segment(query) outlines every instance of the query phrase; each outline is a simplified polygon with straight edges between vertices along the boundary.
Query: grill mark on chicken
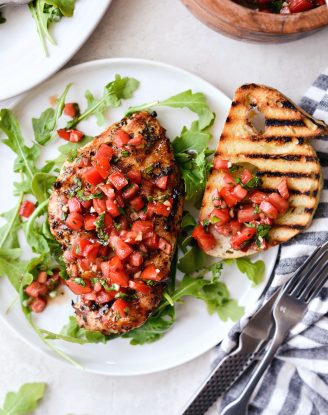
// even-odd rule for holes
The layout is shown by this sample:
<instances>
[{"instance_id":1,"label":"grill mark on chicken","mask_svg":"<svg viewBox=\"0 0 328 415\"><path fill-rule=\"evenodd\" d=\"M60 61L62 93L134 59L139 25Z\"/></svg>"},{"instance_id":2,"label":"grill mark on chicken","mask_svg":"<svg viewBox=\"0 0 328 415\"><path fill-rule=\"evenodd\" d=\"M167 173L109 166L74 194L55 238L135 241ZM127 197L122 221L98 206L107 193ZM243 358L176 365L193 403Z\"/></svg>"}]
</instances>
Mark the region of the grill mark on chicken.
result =
<instances>
[{"instance_id":1,"label":"grill mark on chicken","mask_svg":"<svg viewBox=\"0 0 328 415\"><path fill-rule=\"evenodd\" d=\"M87 159L92 160L100 146L105 143L113 147L115 156L119 155L121 150L117 149L113 141L118 129L122 128L132 136L139 134L145 135L145 147L140 149L133 147L127 157L119 157L118 161L112 165L112 171L118 170L126 174L132 169L136 169L142 173L142 180L152 180L169 174L169 180L166 190L154 189L153 196L168 194L173 200L173 206L169 217L156 216L154 220L154 229L157 234L173 245L171 255L159 250L149 250L143 266L154 264L161 272L163 276L162 280L153 286L149 286L150 292L146 294L126 288L127 295L133 294L129 303L129 313L126 317L118 319L112 308L112 302L101 304L84 300L82 296L74 305L77 321L80 326L92 331L100 331L105 334L116 333L122 333L138 327L144 323L161 301L163 292L169 278L171 261L175 248L181 220L184 200L183 193L183 185L178 167L174 160L173 150L169 140L165 135L165 131L156 120L156 113L139 112L131 115L112 125L103 133L78 151L77 158L72 162L65 163L58 178L54 185L49 205L49 221L51 231L64 250L69 248L77 233L68 228L62 216L63 210L67 203L67 199L79 189L81 184L76 182L76 178L80 179L84 167L77 167L77 160ZM97 242L97 235L95 231L82 231L78 233ZM143 172L149 165L153 165L155 169L154 176ZM97 270L96 274L98 278L102 277L101 272ZM126 207L127 216L131 213L130 208ZM67 262L67 266L71 266L72 262ZM128 217L129 223L133 220ZM85 186L83 191L88 191Z\"/></svg>"}]
</instances>

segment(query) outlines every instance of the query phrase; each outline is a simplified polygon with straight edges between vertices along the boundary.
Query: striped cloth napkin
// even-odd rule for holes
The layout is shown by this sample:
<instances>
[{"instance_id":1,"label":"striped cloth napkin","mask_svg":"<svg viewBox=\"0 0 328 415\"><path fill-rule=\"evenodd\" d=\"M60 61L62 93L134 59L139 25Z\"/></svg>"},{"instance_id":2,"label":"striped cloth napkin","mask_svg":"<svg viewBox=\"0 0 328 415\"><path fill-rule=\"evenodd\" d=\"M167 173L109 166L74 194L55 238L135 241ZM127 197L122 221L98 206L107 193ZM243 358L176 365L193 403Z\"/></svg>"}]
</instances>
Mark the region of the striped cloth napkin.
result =
<instances>
[{"instance_id":1,"label":"striped cloth napkin","mask_svg":"<svg viewBox=\"0 0 328 415\"><path fill-rule=\"evenodd\" d=\"M309 310L300 324L295 327L286 341L280 348L265 376L254 392L249 408L249 415L328 415L328 285L321 292L319 297L311 302ZM322 192L321 199L312 224L307 230L281 246L273 281L266 298L279 286L285 282L315 248L328 240L328 136L314 140L313 144L320 160L324 175L324 188ZM301 101L301 107L316 118L321 119L328 123L328 67L315 81ZM227 337L215 350L215 362L220 360L235 347L240 330L248 320L247 315L236 324ZM240 379L217 404L219 413L226 405L240 395L251 373L246 372Z\"/></svg>"}]
</instances>

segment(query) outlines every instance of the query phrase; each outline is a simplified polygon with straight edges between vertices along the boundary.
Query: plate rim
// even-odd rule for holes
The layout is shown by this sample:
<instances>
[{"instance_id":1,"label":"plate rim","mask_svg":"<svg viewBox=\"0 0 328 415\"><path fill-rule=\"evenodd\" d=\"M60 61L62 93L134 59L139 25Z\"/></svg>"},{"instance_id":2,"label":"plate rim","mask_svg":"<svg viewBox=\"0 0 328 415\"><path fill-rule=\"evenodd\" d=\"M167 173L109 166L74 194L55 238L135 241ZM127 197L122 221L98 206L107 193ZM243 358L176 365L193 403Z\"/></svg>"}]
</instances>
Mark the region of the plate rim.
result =
<instances>
[{"instance_id":1,"label":"plate rim","mask_svg":"<svg viewBox=\"0 0 328 415\"><path fill-rule=\"evenodd\" d=\"M123 57L117 58L106 58L93 60L81 63L62 70L57 73L46 81L38 85L21 96L9 105L7 106L15 111L15 106L19 106L21 102L27 98L30 93L38 94L38 88L46 88L49 83L62 76L69 75L82 68L82 70L89 67L96 67L104 65L117 64L129 64L134 63L162 68L172 70L176 72L190 76L203 83L208 87L215 90L216 93L220 94L221 98L230 104L232 100L213 84L192 72L181 68L174 65L158 61L139 58ZM216 346L212 346L206 350L193 357L189 357L177 363L173 362L163 368L147 369L147 371L139 372L134 371L130 372L126 371L124 373L110 372L95 368L83 367L83 371L105 376L122 377L143 376L161 372L178 367L191 361L211 351ZM56 360L67 367L72 367L79 370L82 370L62 358L47 347L42 347L23 335L18 329L7 320L5 315L0 311L0 321L4 322L7 327L27 344L37 351ZM272 277L278 256L279 247L271 247L272 255L275 256L268 280L261 291L256 301L260 298L267 289L272 280ZM218 340L218 344L221 343L222 340ZM36 337L38 335L33 332Z\"/></svg>"},{"instance_id":2,"label":"plate rim","mask_svg":"<svg viewBox=\"0 0 328 415\"><path fill-rule=\"evenodd\" d=\"M49 70L45 72L28 86L22 88L24 89L18 88L14 89L12 93L8 95L0 96L0 102L16 98L21 99L20 95L27 93L47 80L54 75L62 71L60 69L77 53L89 38L95 30L104 16L112 2L112 0L105 0L107 3L100 12L94 21L90 31L82 32L79 42L77 42L76 47L71 49L70 53L66 56L64 60L58 61L54 60L54 65ZM44 58L47 59L46 55Z\"/></svg>"}]
</instances>

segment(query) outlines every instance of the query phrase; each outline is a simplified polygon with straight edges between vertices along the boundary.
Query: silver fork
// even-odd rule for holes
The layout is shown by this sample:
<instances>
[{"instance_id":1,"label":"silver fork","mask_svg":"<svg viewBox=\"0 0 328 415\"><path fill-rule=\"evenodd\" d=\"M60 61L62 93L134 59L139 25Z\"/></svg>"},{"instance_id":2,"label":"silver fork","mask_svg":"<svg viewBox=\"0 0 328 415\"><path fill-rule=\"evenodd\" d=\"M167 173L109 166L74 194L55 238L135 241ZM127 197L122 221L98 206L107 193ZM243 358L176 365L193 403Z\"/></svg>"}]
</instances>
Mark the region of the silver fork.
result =
<instances>
[{"instance_id":1,"label":"silver fork","mask_svg":"<svg viewBox=\"0 0 328 415\"><path fill-rule=\"evenodd\" d=\"M272 341L267 351L255 370L245 388L239 397L224 408L220 415L243 415L247 414L247 408L249 400L256 386L272 360L277 350L291 329L301 320L308 308L309 303L319 292L328 278L328 242L321 247L317 249L307 260L303 265L291 278L286 284L276 302L273 310L273 314L275 325L275 329Z\"/></svg>"}]
</instances>

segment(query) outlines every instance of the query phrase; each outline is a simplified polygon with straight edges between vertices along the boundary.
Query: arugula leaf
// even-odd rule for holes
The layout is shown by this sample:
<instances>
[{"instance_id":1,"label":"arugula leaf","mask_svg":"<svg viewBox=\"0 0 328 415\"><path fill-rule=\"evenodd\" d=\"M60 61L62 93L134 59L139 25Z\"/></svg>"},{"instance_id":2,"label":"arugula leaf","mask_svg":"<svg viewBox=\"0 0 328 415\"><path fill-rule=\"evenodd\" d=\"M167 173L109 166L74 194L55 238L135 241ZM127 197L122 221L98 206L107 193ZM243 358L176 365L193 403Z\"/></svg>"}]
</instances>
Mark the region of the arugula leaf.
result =
<instances>
[{"instance_id":1,"label":"arugula leaf","mask_svg":"<svg viewBox=\"0 0 328 415\"><path fill-rule=\"evenodd\" d=\"M8 138L3 140L3 143L7 145L17 156L14 167L14 171L17 172L21 171L25 173L30 181L32 181L33 176L36 171L35 162L40 153L39 149L35 145L31 147L27 147L25 144L18 121L10 109L0 109L0 127Z\"/></svg>"},{"instance_id":2,"label":"arugula leaf","mask_svg":"<svg viewBox=\"0 0 328 415\"><path fill-rule=\"evenodd\" d=\"M205 97L204 93L193 93L190 89L162 101L156 101L149 103L129 108L127 114L151 108L156 107L166 106L174 108L187 108L198 115L199 119L199 128L202 130L209 126L213 123L214 119L214 113L210 110Z\"/></svg>"},{"instance_id":3,"label":"arugula leaf","mask_svg":"<svg viewBox=\"0 0 328 415\"><path fill-rule=\"evenodd\" d=\"M111 82L105 86L103 96L99 99L95 99L92 94L88 90L86 93L86 97L88 102L88 106L86 110L67 124L67 128L72 128L82 121L88 118L93 115L98 116L98 123L104 121L104 113L108 107L117 107L121 105L121 100L130 98L139 85L139 81L133 78L125 77L122 78L119 74L115 75L115 80Z\"/></svg>"},{"instance_id":4,"label":"arugula leaf","mask_svg":"<svg viewBox=\"0 0 328 415\"><path fill-rule=\"evenodd\" d=\"M6 20L3 16L1 11L0 14L0 24L2 24L6 22Z\"/></svg>"},{"instance_id":5,"label":"arugula leaf","mask_svg":"<svg viewBox=\"0 0 328 415\"><path fill-rule=\"evenodd\" d=\"M184 230L189 229L193 229L197 224L197 223L192 215L187 211L185 211L182 218L181 224L181 228Z\"/></svg>"},{"instance_id":6,"label":"arugula leaf","mask_svg":"<svg viewBox=\"0 0 328 415\"><path fill-rule=\"evenodd\" d=\"M75 0L46 0L46 3L55 7L58 8L65 17L72 17L74 12L75 4Z\"/></svg>"},{"instance_id":7,"label":"arugula leaf","mask_svg":"<svg viewBox=\"0 0 328 415\"><path fill-rule=\"evenodd\" d=\"M49 199L49 192L52 186L56 179L56 178L53 174L39 172L34 175L32 180L31 187L33 195L34 195L39 203L41 203L48 199Z\"/></svg>"},{"instance_id":8,"label":"arugula leaf","mask_svg":"<svg viewBox=\"0 0 328 415\"><path fill-rule=\"evenodd\" d=\"M33 252L41 254L45 254L50 252L50 248L47 240L44 235L42 231L42 224L37 220L40 216L44 215L44 211L46 210L48 205L49 199L44 200L34 211L28 220L24 224L23 226L26 238ZM45 216L44 221L48 220Z\"/></svg>"},{"instance_id":9,"label":"arugula leaf","mask_svg":"<svg viewBox=\"0 0 328 415\"><path fill-rule=\"evenodd\" d=\"M187 127L183 127L181 134L173 140L172 144L175 154L177 154L190 151L196 153L201 153L206 150L209 142L212 136L208 129L201 129L199 126L199 121L194 121L189 129Z\"/></svg>"},{"instance_id":10,"label":"arugula leaf","mask_svg":"<svg viewBox=\"0 0 328 415\"><path fill-rule=\"evenodd\" d=\"M58 147L60 154L56 159L52 161L48 161L48 165L49 163L53 163L60 168L67 159L70 163L71 162L77 157L78 149L82 147L94 139L94 137L88 136L84 136L84 137L80 142L76 143L69 142L69 143L62 145Z\"/></svg>"},{"instance_id":11,"label":"arugula leaf","mask_svg":"<svg viewBox=\"0 0 328 415\"><path fill-rule=\"evenodd\" d=\"M77 340L80 344L89 343L105 343L109 340L110 336L106 336L99 332L92 332L80 327L77 322L75 317L71 316L68 323L61 329L60 335L56 335L58 339L62 339L62 336L68 337L72 343L73 339ZM52 337L47 337L50 338ZM68 339L63 339L66 340Z\"/></svg>"},{"instance_id":12,"label":"arugula leaf","mask_svg":"<svg viewBox=\"0 0 328 415\"><path fill-rule=\"evenodd\" d=\"M57 109L49 108L42 112L39 118L32 118L32 124L36 142L44 146L51 138L56 128L57 122L59 118L62 114L65 104L65 100L69 90L73 84L69 83L66 87L62 95L58 98L56 108Z\"/></svg>"},{"instance_id":13,"label":"arugula leaf","mask_svg":"<svg viewBox=\"0 0 328 415\"><path fill-rule=\"evenodd\" d=\"M265 263L261 260L255 261L257 262L252 262L250 258L246 257L244 257L236 259L236 263L238 268L241 272L246 274L249 279L256 285L260 284L263 280L265 271Z\"/></svg>"},{"instance_id":14,"label":"arugula leaf","mask_svg":"<svg viewBox=\"0 0 328 415\"><path fill-rule=\"evenodd\" d=\"M186 253L179 259L178 264L177 266L180 271L186 274L190 274L194 272L199 271L205 266L205 255L203 251L194 246Z\"/></svg>"},{"instance_id":15,"label":"arugula leaf","mask_svg":"<svg viewBox=\"0 0 328 415\"><path fill-rule=\"evenodd\" d=\"M8 392L5 399L2 409L0 409L0 415L23 415L28 414L35 410L38 406L39 402L43 397L46 389L46 383L28 383L21 386L18 392Z\"/></svg>"}]
</instances>

